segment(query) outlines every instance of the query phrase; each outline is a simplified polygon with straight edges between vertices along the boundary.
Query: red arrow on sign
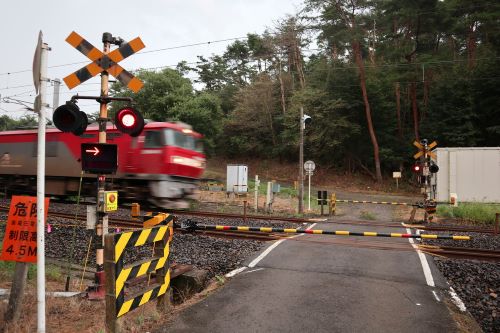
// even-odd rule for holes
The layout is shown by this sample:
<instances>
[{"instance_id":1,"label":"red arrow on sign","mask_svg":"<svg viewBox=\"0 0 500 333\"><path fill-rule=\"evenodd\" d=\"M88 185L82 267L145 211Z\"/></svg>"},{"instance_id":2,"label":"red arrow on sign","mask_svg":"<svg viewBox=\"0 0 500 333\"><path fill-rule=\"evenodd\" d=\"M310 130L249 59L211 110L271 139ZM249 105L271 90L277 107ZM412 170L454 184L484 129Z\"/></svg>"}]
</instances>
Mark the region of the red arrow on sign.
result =
<instances>
[{"instance_id":1,"label":"red arrow on sign","mask_svg":"<svg viewBox=\"0 0 500 333\"><path fill-rule=\"evenodd\" d=\"M100 152L98 148L96 147L93 148L95 149L87 149L86 152L89 153L93 153L94 157L95 156Z\"/></svg>"}]
</instances>

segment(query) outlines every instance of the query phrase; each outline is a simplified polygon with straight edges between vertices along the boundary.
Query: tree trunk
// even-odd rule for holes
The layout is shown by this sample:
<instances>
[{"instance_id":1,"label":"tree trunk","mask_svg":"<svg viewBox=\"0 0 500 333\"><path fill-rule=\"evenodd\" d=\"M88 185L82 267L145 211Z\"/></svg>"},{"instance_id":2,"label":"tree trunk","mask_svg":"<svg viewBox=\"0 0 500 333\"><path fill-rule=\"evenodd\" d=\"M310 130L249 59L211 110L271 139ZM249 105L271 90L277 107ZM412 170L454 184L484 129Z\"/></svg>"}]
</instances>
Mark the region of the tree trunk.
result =
<instances>
[{"instance_id":1,"label":"tree trunk","mask_svg":"<svg viewBox=\"0 0 500 333\"><path fill-rule=\"evenodd\" d=\"M286 113L285 93L285 92L282 75L282 67L281 60L279 60L279 79L280 85L281 99L281 103L283 115L287 114Z\"/></svg>"},{"instance_id":2,"label":"tree trunk","mask_svg":"<svg viewBox=\"0 0 500 333\"><path fill-rule=\"evenodd\" d=\"M266 95L266 98L264 102L264 103L267 115L268 113L269 124L273 146L276 147L277 145L276 137L273 124L273 119L271 110L269 105L269 101L272 100L272 97L269 89Z\"/></svg>"},{"instance_id":3,"label":"tree trunk","mask_svg":"<svg viewBox=\"0 0 500 333\"><path fill-rule=\"evenodd\" d=\"M399 82L397 82L395 87L396 105L397 122L398 132L398 136L400 140L402 139L403 135L402 130L401 117L401 113L400 94L400 86Z\"/></svg>"},{"instance_id":4,"label":"tree trunk","mask_svg":"<svg viewBox=\"0 0 500 333\"><path fill-rule=\"evenodd\" d=\"M359 72L360 83L364 102L365 106L365 110L369 132L373 147L374 153L374 157L376 176L376 180L380 182L382 179L380 163L379 152L379 148L375 132L373 126L371 113L370 106L367 94L366 84L366 80L363 61L361 56L360 43L356 41L351 42L354 53L355 59Z\"/></svg>"},{"instance_id":5,"label":"tree trunk","mask_svg":"<svg viewBox=\"0 0 500 333\"><path fill-rule=\"evenodd\" d=\"M24 297L24 292L26 285L27 276L28 270L28 264L24 262L16 262L12 286L8 304L7 309L4 315L5 322L14 322L18 320L20 316L23 301Z\"/></svg>"},{"instance_id":6,"label":"tree trunk","mask_svg":"<svg viewBox=\"0 0 500 333\"><path fill-rule=\"evenodd\" d=\"M476 39L475 26L475 22L469 26L469 30L467 36L467 46L468 64L468 68L471 69L475 66L476 54Z\"/></svg>"},{"instance_id":7,"label":"tree trunk","mask_svg":"<svg viewBox=\"0 0 500 333\"><path fill-rule=\"evenodd\" d=\"M412 106L412 112L413 116L414 128L415 139L420 142L419 135L419 129L418 112L416 94L416 83L411 81L410 90Z\"/></svg>"},{"instance_id":8,"label":"tree trunk","mask_svg":"<svg viewBox=\"0 0 500 333\"><path fill-rule=\"evenodd\" d=\"M305 87L305 76L303 70L301 53L298 44L297 38L298 37L294 36L294 46L295 50L294 53L295 57L295 61L301 87L303 90Z\"/></svg>"}]
</instances>

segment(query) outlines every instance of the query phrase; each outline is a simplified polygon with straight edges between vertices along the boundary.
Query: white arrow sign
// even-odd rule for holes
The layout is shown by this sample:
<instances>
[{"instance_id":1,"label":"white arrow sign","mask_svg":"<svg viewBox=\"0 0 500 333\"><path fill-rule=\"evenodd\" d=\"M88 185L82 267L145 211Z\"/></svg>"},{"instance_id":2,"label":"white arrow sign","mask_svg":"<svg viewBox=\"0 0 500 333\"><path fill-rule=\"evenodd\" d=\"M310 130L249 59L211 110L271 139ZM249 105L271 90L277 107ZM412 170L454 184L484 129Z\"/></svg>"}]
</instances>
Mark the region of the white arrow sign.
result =
<instances>
[{"instance_id":1,"label":"white arrow sign","mask_svg":"<svg viewBox=\"0 0 500 333\"><path fill-rule=\"evenodd\" d=\"M96 147L93 148L95 149L87 149L86 152L89 153L93 153L94 157L95 156L100 152L98 148Z\"/></svg>"}]
</instances>

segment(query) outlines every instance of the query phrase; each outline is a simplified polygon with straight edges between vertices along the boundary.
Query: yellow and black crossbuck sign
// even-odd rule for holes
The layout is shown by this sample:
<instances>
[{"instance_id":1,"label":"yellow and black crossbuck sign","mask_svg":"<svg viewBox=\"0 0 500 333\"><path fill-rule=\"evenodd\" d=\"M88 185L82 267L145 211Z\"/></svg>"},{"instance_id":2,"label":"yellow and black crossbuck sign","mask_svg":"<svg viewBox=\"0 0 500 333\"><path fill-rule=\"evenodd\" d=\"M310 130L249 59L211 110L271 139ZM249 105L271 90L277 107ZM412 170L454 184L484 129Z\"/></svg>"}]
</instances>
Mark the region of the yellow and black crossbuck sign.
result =
<instances>
[{"instance_id":1,"label":"yellow and black crossbuck sign","mask_svg":"<svg viewBox=\"0 0 500 333\"><path fill-rule=\"evenodd\" d=\"M423 156L426 158L429 156L434 159L436 160L437 158L436 154L431 150L434 150L437 146L437 142L435 141L426 146L425 146L417 141L414 141L413 144L420 150L413 156L415 160Z\"/></svg>"},{"instance_id":2,"label":"yellow and black crossbuck sign","mask_svg":"<svg viewBox=\"0 0 500 333\"><path fill-rule=\"evenodd\" d=\"M63 79L69 89L73 88L102 72L106 71L117 79L125 86L135 92L139 91L143 87L143 82L138 79L132 74L117 64L122 60L139 51L145 47L141 39L138 37L107 54L106 55L74 31L67 37L66 41L91 60L93 62L73 73Z\"/></svg>"},{"instance_id":3,"label":"yellow and black crossbuck sign","mask_svg":"<svg viewBox=\"0 0 500 333\"><path fill-rule=\"evenodd\" d=\"M171 222L166 225L161 225L151 228L147 228L130 232L125 232L107 235L105 240L106 246L105 254L107 286L106 307L110 306L112 310L106 314L117 318L138 307L154 299L166 294L170 285L169 247L173 234L173 223ZM125 283L130 280L142 276L146 276L155 271L157 278L157 284L150 289L141 294L132 297L128 299L125 298ZM135 262L125 267L123 262L125 251L151 243L155 243L155 256L151 260ZM109 282L108 278L113 280Z\"/></svg>"}]
</instances>

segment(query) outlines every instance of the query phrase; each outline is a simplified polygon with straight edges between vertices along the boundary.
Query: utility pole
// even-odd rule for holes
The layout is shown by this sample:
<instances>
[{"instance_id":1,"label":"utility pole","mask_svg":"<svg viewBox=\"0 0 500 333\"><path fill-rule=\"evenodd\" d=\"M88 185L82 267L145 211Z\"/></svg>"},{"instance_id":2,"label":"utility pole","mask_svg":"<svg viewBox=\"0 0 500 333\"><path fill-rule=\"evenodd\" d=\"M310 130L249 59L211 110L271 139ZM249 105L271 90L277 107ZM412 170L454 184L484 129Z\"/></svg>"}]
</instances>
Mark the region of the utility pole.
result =
<instances>
[{"instance_id":1,"label":"utility pole","mask_svg":"<svg viewBox=\"0 0 500 333\"><path fill-rule=\"evenodd\" d=\"M304 116L303 107L300 107L300 137L299 160L299 193L298 214L302 214L304 210L303 203L303 198L304 192L303 194L304 186L304 178L303 159L303 155L304 133Z\"/></svg>"}]
</instances>

